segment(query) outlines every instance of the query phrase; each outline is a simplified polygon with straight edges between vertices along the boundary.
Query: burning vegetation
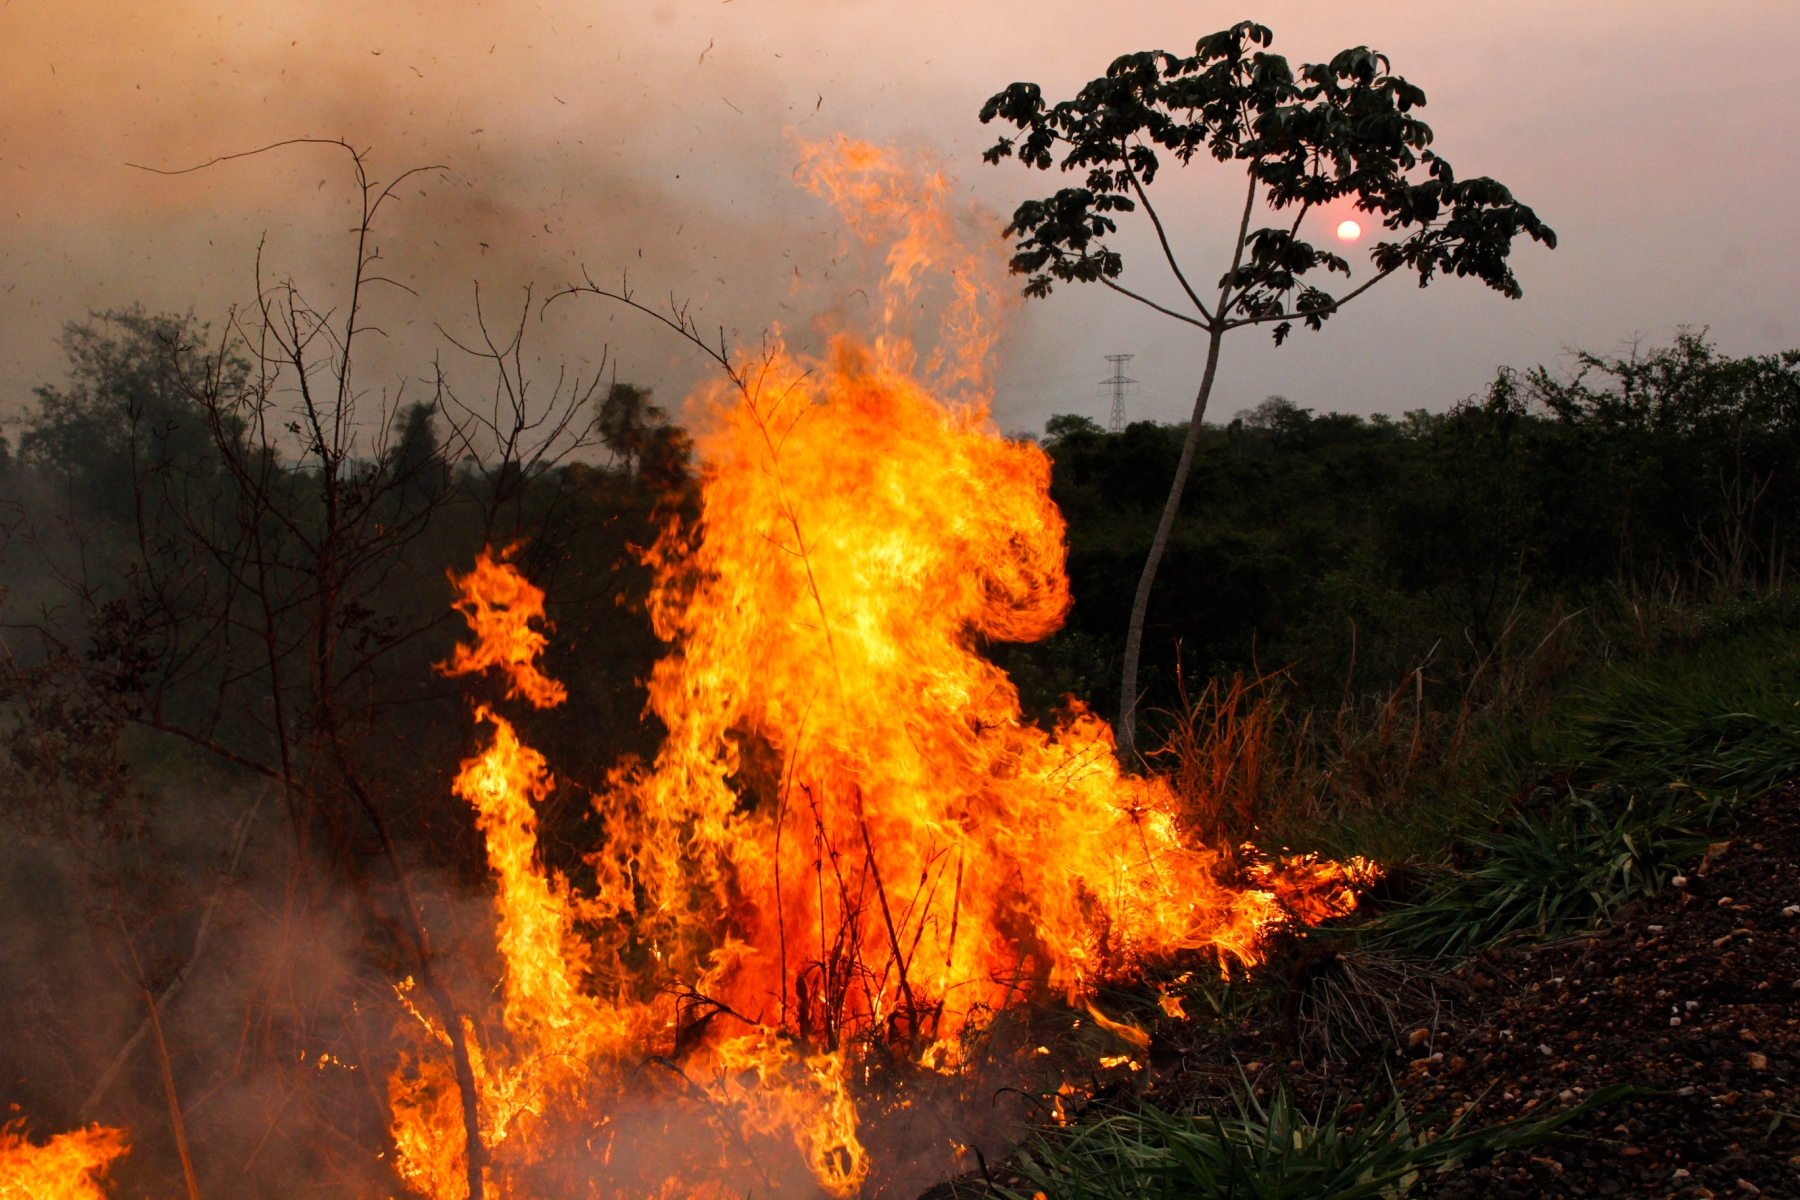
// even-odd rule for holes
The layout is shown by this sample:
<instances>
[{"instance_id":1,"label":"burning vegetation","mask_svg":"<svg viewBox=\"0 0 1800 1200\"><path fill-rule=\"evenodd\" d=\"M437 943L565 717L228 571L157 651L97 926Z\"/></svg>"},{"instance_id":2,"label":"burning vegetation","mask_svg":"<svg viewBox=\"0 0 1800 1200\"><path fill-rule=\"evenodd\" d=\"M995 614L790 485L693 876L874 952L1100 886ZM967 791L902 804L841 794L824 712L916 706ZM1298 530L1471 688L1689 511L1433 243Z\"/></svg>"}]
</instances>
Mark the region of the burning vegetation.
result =
<instances>
[{"instance_id":1,"label":"burning vegetation","mask_svg":"<svg viewBox=\"0 0 1800 1200\"><path fill-rule=\"evenodd\" d=\"M858 1113L874 1076L900 1069L954 1075L997 1012L1025 1002L1089 1003L1091 985L1184 951L1252 964L1271 925L1343 914L1364 866L1257 860L1245 872L1184 827L1163 782L1120 772L1107 725L1075 706L1048 732L1022 721L1013 684L978 651L981 640L1031 641L1053 632L1069 607L1061 519L1048 498L1049 463L1037 447L996 437L980 398L942 401L914 374L911 344L890 327L868 344L843 336L817 364L773 348L747 388L713 393L699 524L671 523L655 548L654 620L674 649L655 669L649 703L668 733L653 764L620 770L593 806L605 836L574 883L538 866L533 804L548 788L549 766L498 712L476 710L494 736L456 781L486 839L504 976L488 1027L469 1027L486 1186L506 1196L585 1182L595 1195L740 1194L745 1185L795 1183L784 1161L803 1166L830 1195L854 1195L872 1174ZM416 1047L390 1085L403 1176L422 1192L449 1200L470 1194L463 1117L442 1028L416 1009ZM447 670L504 670L509 694L543 707L561 696L535 665L544 597L506 563L485 556L458 585L477 644L459 649ZM941 180L907 195L889 162L855 145L833 160L811 156L816 177L870 225L877 217L909 228L890 258L896 293L924 270L962 260L959 245L927 246L920 233L943 228ZM932 375L978 381L985 324L970 304L940 344ZM720 1125L713 1140L674 1129Z\"/></svg>"},{"instance_id":2,"label":"burning vegetation","mask_svg":"<svg viewBox=\"0 0 1800 1200\"><path fill-rule=\"evenodd\" d=\"M1271 928L1346 914L1369 865L1260 858L1252 848L1210 845L1161 778L1122 772L1109 726L1073 701L1049 730L1022 719L1018 692L983 644L1040 640L1058 628L1070 606L1063 519L1049 497L1050 463L1038 446L997 436L988 417L984 367L993 337L991 264L959 240L944 178L856 144L806 148L807 182L838 203L858 237L889 243L882 322L864 338L840 333L816 362L775 342L701 398L703 476L698 520L670 517L645 558L654 571L650 616L670 648L649 679L649 708L667 732L653 760L619 767L591 802L595 847L572 877L543 865L536 808L553 786L553 769L498 705L555 708L567 693L543 671L545 596L505 554L486 553L454 583L472 638L438 668L447 675L498 674L506 700L473 708L485 742L454 780L486 844L498 979L452 1029L426 978L396 984L395 1066L385 1088L399 1179L427 1197L849 1195L881 1187L886 1169L871 1115L896 1112L936 1085L954 1090L1005 1013L1030 1005L1072 1005L1139 1052L1149 1037L1097 1008L1094 987L1185 956L1210 971L1258 961ZM56 1182L21 1195L84 1197L124 1143L121 1132L95 1128L36 1148L10 1133L3 1153ZM935 274L951 291L929 351L915 351L908 320ZM954 1130L936 1129L936 1170L955 1162Z\"/></svg>"},{"instance_id":3,"label":"burning vegetation","mask_svg":"<svg viewBox=\"0 0 1800 1200\"><path fill-rule=\"evenodd\" d=\"M0 1198L7 1200L100 1200L104 1195L103 1184L110 1164L128 1150L123 1131L96 1126L51 1137L43 1146L32 1143L19 1121L0 1128Z\"/></svg>"}]
</instances>

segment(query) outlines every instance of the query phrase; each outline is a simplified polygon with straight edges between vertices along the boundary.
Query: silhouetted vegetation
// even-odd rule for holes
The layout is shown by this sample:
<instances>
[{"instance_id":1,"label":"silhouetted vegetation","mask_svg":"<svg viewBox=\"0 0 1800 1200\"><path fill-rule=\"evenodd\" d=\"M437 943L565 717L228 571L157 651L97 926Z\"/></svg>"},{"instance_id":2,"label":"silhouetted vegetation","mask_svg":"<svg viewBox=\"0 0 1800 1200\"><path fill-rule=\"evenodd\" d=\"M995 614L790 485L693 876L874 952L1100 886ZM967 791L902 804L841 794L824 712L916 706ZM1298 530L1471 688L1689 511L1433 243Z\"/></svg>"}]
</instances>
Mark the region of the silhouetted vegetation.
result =
<instances>
[{"instance_id":1,"label":"silhouetted vegetation","mask_svg":"<svg viewBox=\"0 0 1800 1200\"><path fill-rule=\"evenodd\" d=\"M1399 419L1314 413L1275 396L1223 426L1206 426L1145 629L1145 707L1179 709L1182 673L1195 693L1208 677L1283 671L1304 704L1335 704L1343 691L1386 687L1417 666L1427 695L1454 705L1486 663L1531 649L1555 625L1576 639L1583 658L1611 662L1681 638L1698 606L1781 589L1800 509L1800 354L1732 359L1692 332L1670 346L1623 357L1580 356L1572 373L1502 370L1487 391L1442 414L1416 410ZM1043 646L1004 650L1040 712L1066 691L1109 714L1137 568L1147 550L1186 427L1141 423L1111 435L1083 417L1051 419L1045 444L1055 463L1053 495L1070 523L1070 570L1076 602L1065 630Z\"/></svg>"},{"instance_id":2,"label":"silhouetted vegetation","mask_svg":"<svg viewBox=\"0 0 1800 1200\"><path fill-rule=\"evenodd\" d=\"M485 878L479 838L448 782L473 747L468 702L486 693L434 671L460 633L447 576L493 544L549 588L557 636L550 662L569 684L563 717L531 735L558 759L557 791L540 807L545 857L568 869L590 848L588 796L621 761L654 751L659 730L644 718L644 680L663 649L640 605L650 579L638 551L695 501L689 439L636 389L617 382L597 405L598 376L529 402L514 340L478 356L496 377L491 399L469 403L441 376L429 401L394 400L365 420L352 385L354 330L343 336L288 287L273 288L258 322L212 334L192 318L131 310L98 314L67 327L68 380L41 387L0 483L8 531L6 670L0 673L0 812L45 855L6 861L7 894L58 898L0 948L20 986L0 993L1 1024L29 1032L7 1050L8 1099L51 1127L74 1127L100 1113L140 1130L123 1181L188 1176L190 1138L216 1146L223 1110L195 1115L200 1088L288 1087L262 1068L383 1041L389 982L416 977L434 1011L460 1036L455 976L465 962L436 948L415 875ZM201 1028L209 1000L191 1000L142 1053L143 1036L104 1048L113 1064L71 1077L68 1053L94 1029L128 1029L168 1006L207 952L233 984L259 1032L257 1068ZM312 1115L283 1129L297 1147L323 1126L380 1147L388 1122L355 1088L327 1077L305 1081ZM261 936L206 946L224 885L209 880L219 870L243 900L228 919ZM48 978L51 933L98 943ZM219 1155L201 1154L194 1189L230 1190ZM169 1054L182 1053L183 1096L169 1097ZM374 1159L351 1174L380 1179L390 1167ZM320 924L362 933L340 944Z\"/></svg>"},{"instance_id":3,"label":"silhouetted vegetation","mask_svg":"<svg viewBox=\"0 0 1800 1200\"><path fill-rule=\"evenodd\" d=\"M1444 277L1474 278L1510 299L1523 294L1509 261L1515 239L1524 236L1554 249L1557 235L1496 179L1457 176L1418 113L1427 105L1425 91L1393 72L1388 57L1365 46L1346 48L1327 62L1292 65L1271 51L1273 32L1246 20L1199 39L1191 57L1158 50L1121 55L1070 99L1047 105L1040 85L1018 81L986 101L979 115L984 124L998 120L1017 129L983 153L989 164L1016 157L1026 167L1076 173L1081 183L1018 205L1005 232L1016 243L1009 269L1024 276L1026 297L1048 297L1057 282L1095 282L1207 335L1192 414L1179 453L1155 479L1169 481L1159 521L1143 555L1120 658L1117 741L1135 762L1142 644L1154 584L1183 502L1226 333L1266 326L1279 347L1297 323L1316 331L1340 309L1395 273L1414 274L1421 289ZM1189 279L1210 279L1176 253L1149 193L1161 170L1210 161L1244 170L1247 186L1230 253L1210 308ZM1303 239L1306 217L1314 208L1343 202L1379 221L1386 235L1368 250L1373 274L1352 288L1350 262ZM1137 276L1125 287L1116 216L1140 210L1150 221L1171 276L1185 298L1169 307L1150 299ZM1259 194L1274 224L1252 229ZM1346 277L1342 292L1328 291L1333 272Z\"/></svg>"}]
</instances>

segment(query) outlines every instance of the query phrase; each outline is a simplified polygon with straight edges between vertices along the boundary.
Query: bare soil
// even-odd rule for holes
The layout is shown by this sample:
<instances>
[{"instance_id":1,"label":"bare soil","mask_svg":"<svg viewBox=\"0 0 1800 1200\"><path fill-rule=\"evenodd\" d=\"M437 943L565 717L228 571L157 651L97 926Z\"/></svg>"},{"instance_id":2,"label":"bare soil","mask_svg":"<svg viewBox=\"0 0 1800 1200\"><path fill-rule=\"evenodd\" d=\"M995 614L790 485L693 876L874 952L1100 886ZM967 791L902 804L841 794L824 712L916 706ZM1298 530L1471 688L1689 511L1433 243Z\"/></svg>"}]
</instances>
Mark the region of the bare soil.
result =
<instances>
[{"instance_id":1,"label":"bare soil","mask_svg":"<svg viewBox=\"0 0 1800 1200\"><path fill-rule=\"evenodd\" d=\"M1509 1154L1444 1183L1443 1198L1613 1195L1781 1197L1800 1195L1800 1101L1795 1092L1800 1036L1800 790L1790 783L1740 810L1734 835L1688 868L1685 887L1672 889L1596 936L1489 960L1471 970L1474 1003L1435 1038L1417 1047L1409 1067L1428 1104L1456 1107L1479 1103L1486 1121L1567 1107L1597 1088L1624 1083L1636 1094L1573 1120L1563 1146Z\"/></svg>"},{"instance_id":2,"label":"bare soil","mask_svg":"<svg viewBox=\"0 0 1800 1200\"><path fill-rule=\"evenodd\" d=\"M1573 1119L1560 1143L1507 1154L1446 1176L1435 1192L1443 1200L1574 1196L1800 1197L1800 813L1800 787L1792 782L1741 808L1732 834L1688 866L1684 881L1602 930L1563 943L1485 955L1436 988L1438 1003L1417 1012L1417 1023L1325 1069L1290 1063L1294 1088L1311 1106L1382 1076L1384 1068L1424 1107L1483 1124L1568 1110L1599 1089L1624 1084L1633 1094ZM1295 1044L1291 1022L1285 1038L1263 1043L1268 1057Z\"/></svg>"}]
</instances>

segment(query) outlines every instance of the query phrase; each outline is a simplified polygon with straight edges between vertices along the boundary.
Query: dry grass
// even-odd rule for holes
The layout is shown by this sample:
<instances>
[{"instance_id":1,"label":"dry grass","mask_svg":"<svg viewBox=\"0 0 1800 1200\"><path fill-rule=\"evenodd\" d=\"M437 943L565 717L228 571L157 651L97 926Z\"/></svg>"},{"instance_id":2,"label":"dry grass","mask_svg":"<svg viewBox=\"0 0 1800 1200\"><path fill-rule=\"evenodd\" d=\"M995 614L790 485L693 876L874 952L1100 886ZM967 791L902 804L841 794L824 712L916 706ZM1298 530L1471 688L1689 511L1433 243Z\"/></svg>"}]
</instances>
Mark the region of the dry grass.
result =
<instances>
[{"instance_id":1,"label":"dry grass","mask_svg":"<svg viewBox=\"0 0 1800 1200\"><path fill-rule=\"evenodd\" d=\"M1196 836L1223 848L1248 842L1316 846L1321 836L1340 839L1358 829L1386 825L1406 854L1427 851L1425 840L1462 817L1485 792L1510 793L1518 781L1497 781L1494 748L1501 731L1529 730L1543 724L1577 677L1618 649L1585 611L1552 607L1529 615L1515 608L1492 648L1456 663L1436 644L1398 677L1373 692L1354 687L1354 666L1334 706L1302 706L1299 690L1288 670L1210 679L1196 697L1183 688L1181 709L1151 713L1149 765L1169 781Z\"/></svg>"},{"instance_id":2,"label":"dry grass","mask_svg":"<svg viewBox=\"0 0 1800 1200\"><path fill-rule=\"evenodd\" d=\"M1457 978L1379 951L1335 946L1308 955L1295 965L1287 991L1286 1033L1301 1060L1327 1065L1343 1062L1378 1043L1406 1046L1412 1033L1422 1029L1433 1037L1452 1007L1468 998L1470 989Z\"/></svg>"}]
</instances>

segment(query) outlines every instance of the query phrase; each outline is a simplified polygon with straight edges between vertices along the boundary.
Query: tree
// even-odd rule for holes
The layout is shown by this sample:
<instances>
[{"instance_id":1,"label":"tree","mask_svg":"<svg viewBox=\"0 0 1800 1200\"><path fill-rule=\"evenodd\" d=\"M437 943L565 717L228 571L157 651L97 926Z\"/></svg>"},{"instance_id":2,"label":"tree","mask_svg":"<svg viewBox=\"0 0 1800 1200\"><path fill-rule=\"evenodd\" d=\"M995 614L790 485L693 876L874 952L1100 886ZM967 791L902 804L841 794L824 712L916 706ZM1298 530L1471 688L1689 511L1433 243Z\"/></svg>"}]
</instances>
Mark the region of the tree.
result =
<instances>
[{"instance_id":1,"label":"tree","mask_svg":"<svg viewBox=\"0 0 1800 1200\"><path fill-rule=\"evenodd\" d=\"M1070 100L1047 107L1038 84L1016 83L987 100L979 117L1011 123L1023 138L1003 137L983 155L990 164L1014 156L1035 169L1086 170L1085 185L1019 204L1005 233L1016 241L1011 270L1026 277L1025 296L1047 298L1056 282L1097 282L1207 335L1206 355L1186 440L1137 589L1127 634L1117 727L1120 749L1132 755L1142 632L1150 591L1175 519L1214 381L1223 335L1236 329L1268 325L1280 346L1298 321L1315 331L1343 306L1398 271L1414 271L1422 288L1440 274L1473 276L1511 299L1522 293L1508 262L1513 240L1522 232L1553 249L1556 235L1502 185L1487 177L1461 179L1432 148L1432 131L1414 112L1425 105L1425 92L1393 73L1388 58L1363 46L1343 51L1327 63L1302 65L1297 75L1283 57L1260 50L1273 42L1268 27L1242 22L1199 40L1189 58L1155 50L1121 56ZM1248 180L1228 268L1209 307L1191 282L1148 195L1167 154L1186 167L1203 151L1221 164L1240 163ZM1349 197L1394 236L1371 248L1374 276L1339 296L1323 289L1312 272L1352 274L1348 262L1301 239L1302 222L1312 209ZM1113 215L1142 208L1186 305L1167 306L1121 283L1123 259L1107 242L1118 229ZM1293 217L1284 224L1250 228L1260 192L1267 209Z\"/></svg>"},{"instance_id":2,"label":"tree","mask_svg":"<svg viewBox=\"0 0 1800 1200\"><path fill-rule=\"evenodd\" d=\"M80 739L64 757L78 787L63 785L109 838L135 810L127 730L154 731L264 781L264 792L285 804L295 852L287 903L308 908L340 902L311 876L318 862L341 870L377 962L414 981L443 1038L460 1099L468 1200L484 1196L481 1114L474 1076L479 1053L417 890L399 819L415 813L457 748L430 723L430 703L462 688L420 689L455 617L435 596L445 542L507 545L567 516L576 492L567 460L599 445L593 409L604 363L591 375L560 373L550 392L534 394L523 351L529 293L516 328L496 334L476 303L477 338L457 345L494 371L489 393L464 400L440 369L432 399L409 403L405 388L373 394L358 378L374 285L395 283L378 271L377 215L420 168L374 180L365 154L341 140L295 139L214 163L296 146L346 153L356 188L340 306L315 307L290 278L268 275L258 253L254 304L229 311L216 346L194 319L122 310L67 328L70 385L40 388L21 446L24 468L68 482L66 600L28 625L46 645L45 664L0 682L8 723L0 732L0 791L12 809L44 747ZM132 905L114 901L105 945L146 1007L190 1200L200 1194L158 1016L199 954L200 938L176 972L159 969L156 918L172 924L174 881ZM304 1062L315 1033L333 1021L359 1046L363 1005L314 1003L330 980L291 980L293 987L315 989L285 1033L284 1062ZM97 1104L141 1039L128 1040L84 1107ZM99 553L85 553L82 528L95 510L108 519Z\"/></svg>"},{"instance_id":3,"label":"tree","mask_svg":"<svg viewBox=\"0 0 1800 1200\"><path fill-rule=\"evenodd\" d=\"M614 382L601 406L596 425L605 445L628 470L634 469L651 439L653 431L666 423L666 413L652 402L652 389Z\"/></svg>"},{"instance_id":4,"label":"tree","mask_svg":"<svg viewBox=\"0 0 1800 1200\"><path fill-rule=\"evenodd\" d=\"M139 508L150 500L143 485L146 470L207 470L216 460L205 415L183 391L182 377L203 371L206 329L191 316L153 315L136 307L90 314L86 321L66 323L61 341L71 368L67 386L44 385L33 390L38 404L27 416L19 447L21 462L66 479L70 493L93 510L122 523L135 521ZM240 356L220 363L228 387L240 386L250 367Z\"/></svg>"}]
</instances>

